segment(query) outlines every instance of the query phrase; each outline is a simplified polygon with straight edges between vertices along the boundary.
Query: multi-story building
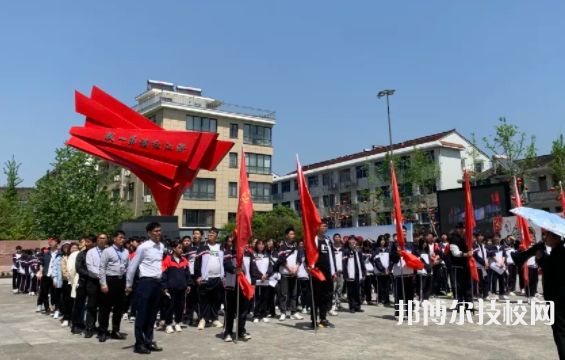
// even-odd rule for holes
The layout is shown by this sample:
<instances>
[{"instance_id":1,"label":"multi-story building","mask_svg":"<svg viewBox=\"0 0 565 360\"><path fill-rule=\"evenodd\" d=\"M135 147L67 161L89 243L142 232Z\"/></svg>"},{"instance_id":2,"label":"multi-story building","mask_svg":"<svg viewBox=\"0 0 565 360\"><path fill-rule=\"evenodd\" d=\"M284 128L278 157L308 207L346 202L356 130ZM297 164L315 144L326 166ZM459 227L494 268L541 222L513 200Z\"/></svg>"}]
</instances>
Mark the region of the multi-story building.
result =
<instances>
[{"instance_id":1,"label":"multi-story building","mask_svg":"<svg viewBox=\"0 0 565 360\"><path fill-rule=\"evenodd\" d=\"M388 146L373 146L372 149L309 165L303 166L304 174L313 200L321 216L327 215L337 204L346 204L348 208L357 209L365 201L367 190L373 193L378 186L383 196L390 197L390 185L374 179L375 169L381 168L386 156L390 149ZM441 133L427 136L393 145L394 153L404 159L409 160L415 148L424 151L439 167L439 176L432 192L427 192L424 200L433 208L437 206L436 191L461 187L462 169L471 169L479 173L490 168L490 160L486 154L474 146L454 129ZM300 214L300 201L297 189L296 175L294 172L287 175L276 177L273 181L273 204L294 208ZM357 212L343 221L341 227L362 226L372 223L371 214ZM415 199L420 195L420 189L411 187L408 191L400 196ZM392 217L388 208L380 207L377 212L382 213L385 224L390 224ZM421 218L413 219L419 223L429 223L427 212Z\"/></svg>"},{"instance_id":2,"label":"multi-story building","mask_svg":"<svg viewBox=\"0 0 565 360\"><path fill-rule=\"evenodd\" d=\"M271 195L272 175L272 133L275 122L275 112L256 109L244 106L232 105L202 95L202 89L174 85L170 83L148 80L147 91L136 97L137 104L132 108L166 130L212 132L220 134L218 140L233 141L235 145L214 171L201 170L195 180L183 195L175 213L178 217L181 234L190 234L192 229L197 227L205 229L213 226L220 227L236 216L237 208L242 145L245 145L247 170L254 210L260 212L272 211ZM109 189L115 194L128 203L136 216L153 213L155 208L150 191L134 174L125 169L120 169L114 179L115 184Z\"/></svg>"}]
</instances>

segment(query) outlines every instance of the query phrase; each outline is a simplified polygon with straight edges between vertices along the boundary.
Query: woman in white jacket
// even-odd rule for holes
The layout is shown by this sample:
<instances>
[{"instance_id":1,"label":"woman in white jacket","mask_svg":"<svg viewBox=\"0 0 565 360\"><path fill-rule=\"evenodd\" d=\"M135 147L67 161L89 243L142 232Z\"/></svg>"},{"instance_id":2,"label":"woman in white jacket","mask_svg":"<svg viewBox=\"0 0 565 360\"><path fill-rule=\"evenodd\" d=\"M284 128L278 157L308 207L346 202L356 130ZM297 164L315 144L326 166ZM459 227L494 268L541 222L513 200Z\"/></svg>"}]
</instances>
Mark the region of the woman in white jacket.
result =
<instances>
[{"instance_id":1,"label":"woman in white jacket","mask_svg":"<svg viewBox=\"0 0 565 360\"><path fill-rule=\"evenodd\" d=\"M71 309L71 315L74 304L74 300L76 297L76 290L78 283L79 277L76 271L76 259L79 252L78 244L72 243L70 250L70 254L67 260L65 272L65 274L68 274L68 285L69 289L64 289L64 295L68 294L67 291L71 292L69 296L64 296L64 298L67 302L66 307L67 309ZM69 326L70 315L68 319L65 316L62 326Z\"/></svg>"}]
</instances>

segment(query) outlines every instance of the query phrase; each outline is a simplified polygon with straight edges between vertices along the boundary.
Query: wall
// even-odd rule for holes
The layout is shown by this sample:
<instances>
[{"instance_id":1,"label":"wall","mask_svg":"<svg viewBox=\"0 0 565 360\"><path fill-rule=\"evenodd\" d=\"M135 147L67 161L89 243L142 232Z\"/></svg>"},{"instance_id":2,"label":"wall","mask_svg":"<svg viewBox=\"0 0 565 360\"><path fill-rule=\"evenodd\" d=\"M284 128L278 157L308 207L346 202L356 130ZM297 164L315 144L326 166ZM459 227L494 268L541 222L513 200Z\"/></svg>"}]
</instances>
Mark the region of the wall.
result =
<instances>
[{"instance_id":1,"label":"wall","mask_svg":"<svg viewBox=\"0 0 565 360\"><path fill-rule=\"evenodd\" d=\"M48 240L19 240L17 241L0 241L0 272L10 271L12 264L12 254L15 253L15 248L18 246L22 246L23 249L32 249L46 247L48 246Z\"/></svg>"},{"instance_id":2,"label":"wall","mask_svg":"<svg viewBox=\"0 0 565 360\"><path fill-rule=\"evenodd\" d=\"M440 148L439 164L441 171L439 190L444 190L457 188L461 188L462 185L458 183L458 180L461 180L463 176L461 165L461 157L462 153L460 150L447 148Z\"/></svg>"}]
</instances>

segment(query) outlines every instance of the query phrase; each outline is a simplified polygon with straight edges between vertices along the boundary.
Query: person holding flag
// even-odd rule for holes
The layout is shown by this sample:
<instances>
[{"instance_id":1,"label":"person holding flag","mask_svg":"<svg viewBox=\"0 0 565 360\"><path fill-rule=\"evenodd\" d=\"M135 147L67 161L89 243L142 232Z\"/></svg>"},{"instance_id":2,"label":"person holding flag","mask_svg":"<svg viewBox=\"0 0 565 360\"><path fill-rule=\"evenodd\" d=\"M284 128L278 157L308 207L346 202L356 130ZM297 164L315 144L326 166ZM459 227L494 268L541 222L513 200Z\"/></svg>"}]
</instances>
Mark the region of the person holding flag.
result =
<instances>
[{"instance_id":1,"label":"person holding flag","mask_svg":"<svg viewBox=\"0 0 565 360\"><path fill-rule=\"evenodd\" d=\"M328 228L327 223L321 221L317 210L309 193L302 169L297 156L297 179L301 205L304 232L305 256L307 267L307 271L311 274L310 278L313 297L311 316L312 321L311 326L315 330L318 326L322 328L334 328L335 326L328 321L326 317L330 306L334 288L334 283L337 279L336 265L335 260L335 250L332 242L329 238L325 236ZM318 324L316 318L318 311L320 320Z\"/></svg>"},{"instance_id":2,"label":"person holding flag","mask_svg":"<svg viewBox=\"0 0 565 360\"><path fill-rule=\"evenodd\" d=\"M449 254L454 272L455 290L458 303L457 306L457 311L463 306L465 310L469 310L473 311L472 287L469 260L473 258L473 251L468 247L467 242L464 238L466 228L464 223L460 222L456 226L455 230L450 238L450 252Z\"/></svg>"}]
</instances>

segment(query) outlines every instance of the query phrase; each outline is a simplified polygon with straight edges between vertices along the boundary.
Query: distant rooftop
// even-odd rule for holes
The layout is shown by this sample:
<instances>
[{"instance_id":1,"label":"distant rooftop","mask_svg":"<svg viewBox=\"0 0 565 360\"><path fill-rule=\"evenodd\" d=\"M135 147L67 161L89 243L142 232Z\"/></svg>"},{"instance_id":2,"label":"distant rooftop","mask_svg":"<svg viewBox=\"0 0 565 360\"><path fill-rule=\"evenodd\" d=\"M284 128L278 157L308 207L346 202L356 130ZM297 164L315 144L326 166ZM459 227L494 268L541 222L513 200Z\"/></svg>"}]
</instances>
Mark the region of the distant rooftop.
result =
<instances>
[{"instance_id":1,"label":"distant rooftop","mask_svg":"<svg viewBox=\"0 0 565 360\"><path fill-rule=\"evenodd\" d=\"M262 122L275 123L275 111L264 110L245 106L226 103L226 102L202 96L202 89L192 87L175 85L171 83L152 80L147 80L147 91L137 96L135 99L139 103L131 107L138 112L145 113L160 106L188 108L193 111L211 114L217 113L220 115L246 118Z\"/></svg>"}]
</instances>

